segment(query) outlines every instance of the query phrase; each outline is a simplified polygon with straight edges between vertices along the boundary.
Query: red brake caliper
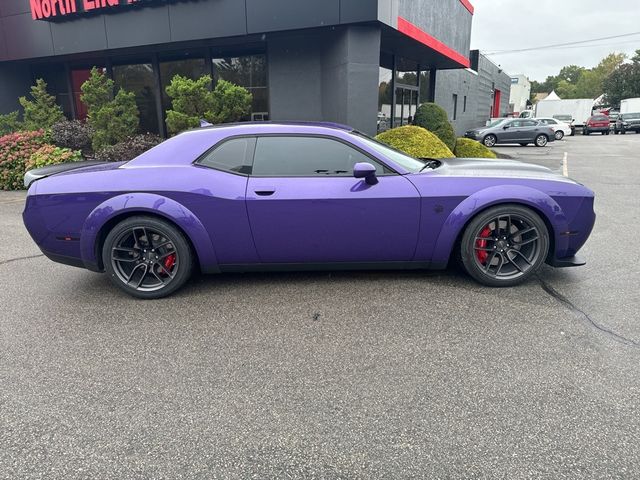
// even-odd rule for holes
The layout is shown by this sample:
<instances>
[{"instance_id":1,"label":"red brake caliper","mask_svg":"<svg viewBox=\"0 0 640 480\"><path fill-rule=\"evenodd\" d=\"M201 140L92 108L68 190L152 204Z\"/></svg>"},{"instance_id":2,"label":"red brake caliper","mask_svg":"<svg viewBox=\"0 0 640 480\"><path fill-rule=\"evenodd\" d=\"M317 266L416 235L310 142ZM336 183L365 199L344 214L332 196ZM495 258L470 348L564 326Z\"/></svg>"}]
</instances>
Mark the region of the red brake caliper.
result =
<instances>
[{"instance_id":1,"label":"red brake caliper","mask_svg":"<svg viewBox=\"0 0 640 480\"><path fill-rule=\"evenodd\" d=\"M480 263L484 264L488 258L489 252L484 250L476 250L476 255ZM486 226L480 233L479 237L485 238L489 238L491 233L489 226ZM476 242L476 247L481 248L487 248L487 244L488 244L487 240L478 239Z\"/></svg>"},{"instance_id":2,"label":"red brake caliper","mask_svg":"<svg viewBox=\"0 0 640 480\"><path fill-rule=\"evenodd\" d=\"M166 271L171 272L172 267L175 265L176 258L176 254L174 253L169 255L164 259L164 260L163 264L166 270ZM161 273L165 275L166 275L164 269Z\"/></svg>"}]
</instances>

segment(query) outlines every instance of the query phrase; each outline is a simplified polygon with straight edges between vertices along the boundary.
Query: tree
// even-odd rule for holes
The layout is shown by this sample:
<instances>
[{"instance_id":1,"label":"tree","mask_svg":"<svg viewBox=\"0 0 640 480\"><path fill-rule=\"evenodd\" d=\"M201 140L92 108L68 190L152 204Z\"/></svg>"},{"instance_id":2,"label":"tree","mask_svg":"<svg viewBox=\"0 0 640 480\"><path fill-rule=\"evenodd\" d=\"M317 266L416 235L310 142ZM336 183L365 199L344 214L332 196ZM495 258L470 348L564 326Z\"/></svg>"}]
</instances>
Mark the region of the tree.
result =
<instances>
[{"instance_id":1,"label":"tree","mask_svg":"<svg viewBox=\"0 0 640 480\"><path fill-rule=\"evenodd\" d=\"M564 80L570 84L574 84L575 85L578 81L581 75L585 70L586 68L575 65L570 65L562 68L560 71L559 75L554 78L559 78L559 82L560 81Z\"/></svg>"},{"instance_id":2,"label":"tree","mask_svg":"<svg viewBox=\"0 0 640 480\"><path fill-rule=\"evenodd\" d=\"M607 103L611 105L619 105L622 99L640 97L640 48L632 58L630 63L620 65L603 81L603 89Z\"/></svg>"},{"instance_id":3,"label":"tree","mask_svg":"<svg viewBox=\"0 0 640 480\"><path fill-rule=\"evenodd\" d=\"M23 128L27 130L34 131L40 129L47 129L64 117L61 107L56 104L55 96L51 95L47 92L47 85L45 81L37 78L36 85L31 87L31 94L32 100L28 100L25 96L19 98L19 102L24 109L23 118Z\"/></svg>"},{"instance_id":4,"label":"tree","mask_svg":"<svg viewBox=\"0 0 640 480\"><path fill-rule=\"evenodd\" d=\"M91 71L90 77L81 87L82 93L81 100L87 105L88 115L88 122L93 131L92 146L95 152L123 141L130 136L137 132L139 125L139 113L134 94L121 89L113 97L114 82L94 67Z\"/></svg>"},{"instance_id":5,"label":"tree","mask_svg":"<svg viewBox=\"0 0 640 480\"><path fill-rule=\"evenodd\" d=\"M210 90L211 78L208 74L194 81L176 74L166 90L172 101L172 108L166 112L166 121L169 133L175 134L188 129L198 127L202 118L213 124L238 121L249 113L253 96L244 88L224 80L219 80L214 89Z\"/></svg>"}]
</instances>

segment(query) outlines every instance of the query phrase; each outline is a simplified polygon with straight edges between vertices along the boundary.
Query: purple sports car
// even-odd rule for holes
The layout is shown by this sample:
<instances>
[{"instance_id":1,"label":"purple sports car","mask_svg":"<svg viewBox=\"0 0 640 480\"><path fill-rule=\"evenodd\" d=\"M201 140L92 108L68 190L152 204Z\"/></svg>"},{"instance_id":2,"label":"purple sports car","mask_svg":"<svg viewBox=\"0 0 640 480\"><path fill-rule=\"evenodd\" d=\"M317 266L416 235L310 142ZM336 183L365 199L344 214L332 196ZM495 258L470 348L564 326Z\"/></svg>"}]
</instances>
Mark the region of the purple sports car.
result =
<instances>
[{"instance_id":1,"label":"purple sports car","mask_svg":"<svg viewBox=\"0 0 640 480\"><path fill-rule=\"evenodd\" d=\"M29 171L24 178L29 190L23 218L34 241L51 260L106 273L123 290L142 299L166 296L184 284L195 269L208 273L287 269L444 268L453 258L460 260L468 274L488 286L512 286L530 277L545 263L558 267L584 264L574 256L590 235L595 219L592 191L543 167L502 160L460 159L437 160L412 158L349 128L332 124L249 123L196 129L175 136L127 163L69 163Z\"/></svg>"}]
</instances>

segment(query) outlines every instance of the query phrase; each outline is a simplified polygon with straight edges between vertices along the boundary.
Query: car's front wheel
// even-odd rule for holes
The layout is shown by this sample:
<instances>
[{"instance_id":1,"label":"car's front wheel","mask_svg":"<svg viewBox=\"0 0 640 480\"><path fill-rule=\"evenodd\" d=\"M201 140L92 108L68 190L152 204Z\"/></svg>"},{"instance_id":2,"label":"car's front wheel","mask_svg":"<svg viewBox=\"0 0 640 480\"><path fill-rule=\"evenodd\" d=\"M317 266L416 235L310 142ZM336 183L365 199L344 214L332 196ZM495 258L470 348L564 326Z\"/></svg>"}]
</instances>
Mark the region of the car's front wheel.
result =
<instances>
[{"instance_id":1,"label":"car's front wheel","mask_svg":"<svg viewBox=\"0 0 640 480\"><path fill-rule=\"evenodd\" d=\"M463 266L470 276L484 285L495 287L513 286L523 282L535 274L545 261L549 248L549 235L545 224L538 214L528 208L518 205L504 205L491 208L480 214L471 221L464 232L460 246L460 254Z\"/></svg>"},{"instance_id":2,"label":"car's front wheel","mask_svg":"<svg viewBox=\"0 0 640 480\"><path fill-rule=\"evenodd\" d=\"M483 144L487 147L490 148L496 145L497 141L497 137L492 134L488 134L490 135L485 136L483 140Z\"/></svg>"},{"instance_id":3,"label":"car's front wheel","mask_svg":"<svg viewBox=\"0 0 640 480\"><path fill-rule=\"evenodd\" d=\"M548 139L546 135L541 134L535 137L535 145L538 147L544 147L547 145L548 141Z\"/></svg>"},{"instance_id":4,"label":"car's front wheel","mask_svg":"<svg viewBox=\"0 0 640 480\"><path fill-rule=\"evenodd\" d=\"M560 140L562 140L564 136L564 132L560 130L559 130L555 132L555 139L559 141Z\"/></svg>"},{"instance_id":5,"label":"car's front wheel","mask_svg":"<svg viewBox=\"0 0 640 480\"><path fill-rule=\"evenodd\" d=\"M146 216L134 216L126 219L116 225L108 234L103 245L102 256L106 273L114 284L131 295L145 299L155 299L169 295L182 286L190 278L193 268L193 256L189 243L182 233L173 225L163 220Z\"/></svg>"}]
</instances>

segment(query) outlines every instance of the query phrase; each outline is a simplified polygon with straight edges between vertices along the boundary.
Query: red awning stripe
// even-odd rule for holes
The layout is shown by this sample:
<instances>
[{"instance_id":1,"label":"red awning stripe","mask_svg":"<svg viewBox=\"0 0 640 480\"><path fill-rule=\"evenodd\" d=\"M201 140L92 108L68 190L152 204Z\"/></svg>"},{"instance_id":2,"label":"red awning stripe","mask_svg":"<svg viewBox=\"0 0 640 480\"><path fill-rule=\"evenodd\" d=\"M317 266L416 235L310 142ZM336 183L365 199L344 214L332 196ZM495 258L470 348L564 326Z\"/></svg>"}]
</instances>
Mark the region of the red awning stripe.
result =
<instances>
[{"instance_id":1,"label":"red awning stripe","mask_svg":"<svg viewBox=\"0 0 640 480\"><path fill-rule=\"evenodd\" d=\"M474 12L474 8L472 4L467 0L460 0L460 2L473 16Z\"/></svg>"},{"instance_id":2,"label":"red awning stripe","mask_svg":"<svg viewBox=\"0 0 640 480\"><path fill-rule=\"evenodd\" d=\"M466 68L470 68L470 61L468 57L466 57L427 33L422 30L418 27L402 17L398 17L398 31L429 47Z\"/></svg>"}]
</instances>

